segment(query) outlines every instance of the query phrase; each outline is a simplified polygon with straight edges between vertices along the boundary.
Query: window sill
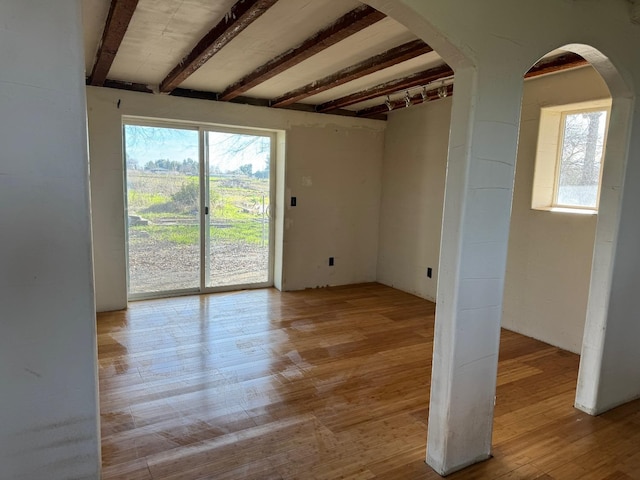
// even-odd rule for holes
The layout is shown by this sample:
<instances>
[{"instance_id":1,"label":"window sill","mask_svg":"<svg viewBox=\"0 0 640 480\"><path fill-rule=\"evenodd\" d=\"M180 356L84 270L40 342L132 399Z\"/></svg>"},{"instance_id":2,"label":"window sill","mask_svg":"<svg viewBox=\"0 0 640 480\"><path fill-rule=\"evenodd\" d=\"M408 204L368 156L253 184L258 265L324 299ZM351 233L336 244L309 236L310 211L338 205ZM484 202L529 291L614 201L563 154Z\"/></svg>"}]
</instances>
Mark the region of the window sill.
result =
<instances>
[{"instance_id":1,"label":"window sill","mask_svg":"<svg viewBox=\"0 0 640 480\"><path fill-rule=\"evenodd\" d=\"M544 211L555 213L564 213L584 215L597 215L599 211L592 209L571 208L557 207L532 207L533 210Z\"/></svg>"}]
</instances>

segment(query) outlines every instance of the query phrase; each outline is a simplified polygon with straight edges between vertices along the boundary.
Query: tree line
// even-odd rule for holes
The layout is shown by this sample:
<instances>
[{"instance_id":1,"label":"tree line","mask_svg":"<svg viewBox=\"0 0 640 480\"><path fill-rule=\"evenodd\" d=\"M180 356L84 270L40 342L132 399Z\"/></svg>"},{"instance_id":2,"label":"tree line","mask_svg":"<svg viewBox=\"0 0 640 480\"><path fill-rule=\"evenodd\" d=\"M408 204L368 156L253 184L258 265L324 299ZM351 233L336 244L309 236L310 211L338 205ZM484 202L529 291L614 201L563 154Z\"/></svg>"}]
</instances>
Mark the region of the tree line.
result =
<instances>
[{"instance_id":1,"label":"tree line","mask_svg":"<svg viewBox=\"0 0 640 480\"><path fill-rule=\"evenodd\" d=\"M182 162L168 159L160 159L153 161L149 161L141 168L145 171L162 171L175 172L190 175L198 175L199 171L199 163L191 158L186 158ZM240 174L261 179L265 179L269 177L269 163L267 162L265 169L253 172L253 165L249 163L241 166L236 170L228 173L235 174ZM139 170L139 162L135 159L127 156L127 168L135 170ZM211 168L211 174L220 174L222 173L216 165Z\"/></svg>"},{"instance_id":2,"label":"tree line","mask_svg":"<svg viewBox=\"0 0 640 480\"><path fill-rule=\"evenodd\" d=\"M189 157L181 162L173 160L164 159L160 159L153 161L149 161L144 165L144 169L149 171L156 170L171 171L186 174L197 175L199 171L199 163Z\"/></svg>"}]
</instances>

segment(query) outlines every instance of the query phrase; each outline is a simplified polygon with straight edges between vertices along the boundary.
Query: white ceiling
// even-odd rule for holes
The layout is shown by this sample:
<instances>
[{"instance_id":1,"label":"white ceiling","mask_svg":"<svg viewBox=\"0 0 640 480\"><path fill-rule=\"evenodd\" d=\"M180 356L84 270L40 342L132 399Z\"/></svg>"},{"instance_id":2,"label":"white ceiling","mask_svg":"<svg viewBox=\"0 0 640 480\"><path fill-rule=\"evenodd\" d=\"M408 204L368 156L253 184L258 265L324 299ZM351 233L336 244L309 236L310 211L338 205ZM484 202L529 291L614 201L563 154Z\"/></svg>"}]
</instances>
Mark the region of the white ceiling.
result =
<instances>
[{"instance_id":1,"label":"white ceiling","mask_svg":"<svg viewBox=\"0 0 640 480\"><path fill-rule=\"evenodd\" d=\"M166 76L209 30L225 16L236 0L140 0L109 72L107 79L148 85L154 92ZM276 4L243 31L230 43L181 84L180 88L209 92L219 92L278 55L298 45L362 3L355 0L279 0ZM244 96L262 99L272 99L417 38L394 19L385 18L246 92ZM300 103L319 104L443 63L436 53L429 53L305 99ZM83 12L86 71L91 72L108 13L110 0L83 0ZM366 102L365 106L382 103L379 99ZM358 110L364 105L352 105L349 109Z\"/></svg>"},{"instance_id":2,"label":"white ceiling","mask_svg":"<svg viewBox=\"0 0 640 480\"><path fill-rule=\"evenodd\" d=\"M140 0L107 76L108 80L142 84L154 91L171 70L189 53L203 36L223 19L237 0ZM182 89L218 93L280 54L298 45L348 12L362 5L357 0L278 0L274 5L250 25L199 69L178 86ZM417 39L415 35L390 17L379 21L247 91L242 96L258 99L270 100L398 46ZM403 78L409 75L444 63L437 53L431 52L304 99L300 103L318 105L389 81ZM91 73L112 0L82 0L83 12L86 72ZM384 103L385 96L345 107L355 111ZM402 91L392 94L392 99L405 95Z\"/></svg>"},{"instance_id":3,"label":"white ceiling","mask_svg":"<svg viewBox=\"0 0 640 480\"><path fill-rule=\"evenodd\" d=\"M84 37L85 59L85 69L88 75L91 71L95 57L102 34L109 9L109 1L101 0L82 0L82 10Z\"/></svg>"}]
</instances>

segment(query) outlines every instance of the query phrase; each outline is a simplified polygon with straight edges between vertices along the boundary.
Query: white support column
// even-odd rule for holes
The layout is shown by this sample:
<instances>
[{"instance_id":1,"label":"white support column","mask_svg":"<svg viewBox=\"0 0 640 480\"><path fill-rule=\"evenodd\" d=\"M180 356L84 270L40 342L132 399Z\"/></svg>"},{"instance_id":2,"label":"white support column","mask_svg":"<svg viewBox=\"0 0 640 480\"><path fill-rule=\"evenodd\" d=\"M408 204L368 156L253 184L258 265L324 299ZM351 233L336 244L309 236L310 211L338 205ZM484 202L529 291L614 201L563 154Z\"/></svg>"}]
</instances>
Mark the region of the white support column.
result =
<instances>
[{"instance_id":1,"label":"white support column","mask_svg":"<svg viewBox=\"0 0 640 480\"><path fill-rule=\"evenodd\" d=\"M605 167L601 197L589 301L576 399L576 407L593 415L597 415L622 404L640 397L640 350L637 345L640 334L640 323L636 314L638 286L640 280L640 255L638 249L640 238L640 224L638 220L637 207L640 203L640 162L635 161L640 157L640 137L633 132L640 132L640 114L632 111L633 98L614 98L605 162L611 160ZM620 157L627 157L627 144L629 159L625 166ZM622 202L618 211L618 203L621 197ZM619 187L623 179L624 189Z\"/></svg>"},{"instance_id":2,"label":"white support column","mask_svg":"<svg viewBox=\"0 0 640 480\"><path fill-rule=\"evenodd\" d=\"M620 320L609 316L612 293L612 287L618 235L620 224L623 186L625 175L633 108L633 98L617 95L613 99L608 131L605 157L599 204L599 208L586 321L580 362L575 407L592 415L597 415L637 395L637 381L622 381L623 385L631 390L619 395L615 394L615 389L606 384L607 379L602 379L604 354L609 331L607 325L616 323ZM614 347L612 361L621 365L637 365L637 359L629 358L624 361L619 361L620 343ZM637 348L632 340L629 352L632 356L636 356ZM632 339L637 337L626 332L622 335ZM622 319L628 318L623 314Z\"/></svg>"},{"instance_id":3,"label":"white support column","mask_svg":"<svg viewBox=\"0 0 640 480\"><path fill-rule=\"evenodd\" d=\"M98 479L100 475L99 435L97 405L96 335L92 264L83 47L80 2L76 0L1 0L0 5L0 379L0 479Z\"/></svg>"},{"instance_id":4,"label":"white support column","mask_svg":"<svg viewBox=\"0 0 640 480\"><path fill-rule=\"evenodd\" d=\"M503 291L521 104L522 72L502 71L495 67L480 71L469 69L457 71L452 117L439 269L439 278L428 433L427 462L442 476L488 458L490 454Z\"/></svg>"}]
</instances>

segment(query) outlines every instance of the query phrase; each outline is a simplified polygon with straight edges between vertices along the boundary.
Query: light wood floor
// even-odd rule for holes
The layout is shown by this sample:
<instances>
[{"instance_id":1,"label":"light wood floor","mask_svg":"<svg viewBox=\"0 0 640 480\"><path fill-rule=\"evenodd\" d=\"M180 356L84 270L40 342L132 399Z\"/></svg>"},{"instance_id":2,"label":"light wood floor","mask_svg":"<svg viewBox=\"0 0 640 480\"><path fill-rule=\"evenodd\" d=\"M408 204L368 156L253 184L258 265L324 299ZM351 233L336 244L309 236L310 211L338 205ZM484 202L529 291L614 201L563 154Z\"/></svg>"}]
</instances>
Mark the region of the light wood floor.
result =
<instances>
[{"instance_id":1,"label":"light wood floor","mask_svg":"<svg viewBox=\"0 0 640 480\"><path fill-rule=\"evenodd\" d=\"M132 303L128 311L98 315L98 330L103 469L103 479L439 479L424 462L434 316L434 304L378 284L366 285L283 293L270 289ZM579 357L519 335L503 330L499 370L493 459L448 477L452 479L640 479L640 402L634 402L596 418L572 408Z\"/></svg>"}]
</instances>

